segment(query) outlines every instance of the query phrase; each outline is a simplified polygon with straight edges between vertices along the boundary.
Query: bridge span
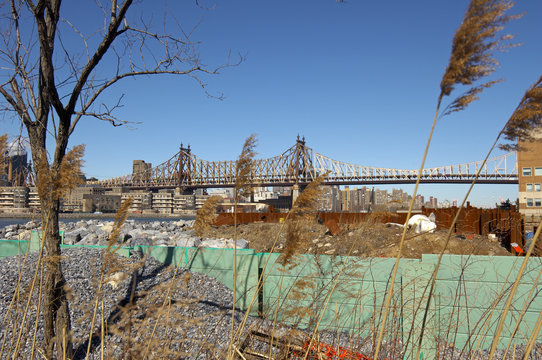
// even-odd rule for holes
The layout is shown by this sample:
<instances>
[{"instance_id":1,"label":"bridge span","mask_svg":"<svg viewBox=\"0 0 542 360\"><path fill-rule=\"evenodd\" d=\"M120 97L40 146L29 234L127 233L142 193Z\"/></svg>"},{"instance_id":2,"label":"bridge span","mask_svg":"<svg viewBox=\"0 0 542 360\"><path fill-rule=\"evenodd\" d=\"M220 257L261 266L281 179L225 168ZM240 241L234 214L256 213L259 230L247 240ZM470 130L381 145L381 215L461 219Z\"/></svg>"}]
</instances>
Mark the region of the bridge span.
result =
<instances>
[{"instance_id":1,"label":"bridge span","mask_svg":"<svg viewBox=\"0 0 542 360\"><path fill-rule=\"evenodd\" d=\"M255 186L282 186L305 185L320 175L328 173L323 184L332 185L349 185L408 184L416 182L418 170L392 169L355 165L335 160L318 153L306 146L305 140L298 137L296 144L279 155L264 159L255 159L254 170L250 177L250 183ZM163 163L145 171L90 183L106 188L121 187L148 189L179 188L186 190L201 188L222 188L235 186L236 160L222 161L209 161L201 159L192 153L190 146L185 148L181 143L180 151ZM471 183L480 168L481 170L477 183L490 184L518 184L517 154L512 152L488 160L482 167L483 161L479 161L463 164L426 168L422 172L421 183Z\"/></svg>"}]
</instances>

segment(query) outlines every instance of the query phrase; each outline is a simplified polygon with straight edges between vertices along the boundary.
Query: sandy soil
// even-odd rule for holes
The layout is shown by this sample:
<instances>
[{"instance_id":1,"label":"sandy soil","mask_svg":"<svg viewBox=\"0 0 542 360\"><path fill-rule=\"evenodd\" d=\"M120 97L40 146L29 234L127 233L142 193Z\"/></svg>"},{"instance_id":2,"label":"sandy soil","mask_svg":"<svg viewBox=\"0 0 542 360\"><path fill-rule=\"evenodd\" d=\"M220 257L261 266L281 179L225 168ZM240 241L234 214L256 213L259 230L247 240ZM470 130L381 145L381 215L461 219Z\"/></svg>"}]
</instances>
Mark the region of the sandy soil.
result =
<instances>
[{"instance_id":1,"label":"sandy soil","mask_svg":"<svg viewBox=\"0 0 542 360\"><path fill-rule=\"evenodd\" d=\"M340 235L331 236L326 226L319 224L314 224L311 228L309 247L305 252L312 254L347 255L353 245L351 255L365 257L396 257L403 229L384 224L376 223L370 225L362 224L345 229ZM275 241L277 241L274 252L280 252L284 248L286 228L281 230L281 224L253 223L240 225L237 229L238 237L249 241L250 247L258 252L270 252ZM447 254L462 254L512 256L510 252L503 247L498 239L492 239L486 236L462 234L453 234L445 252ZM420 234L415 234L413 230L408 230L403 250L403 258L421 258L421 254L437 254L441 252L445 242L447 234L447 230L438 230L434 233ZM225 238L234 238L234 226L213 227L206 237Z\"/></svg>"}]
</instances>

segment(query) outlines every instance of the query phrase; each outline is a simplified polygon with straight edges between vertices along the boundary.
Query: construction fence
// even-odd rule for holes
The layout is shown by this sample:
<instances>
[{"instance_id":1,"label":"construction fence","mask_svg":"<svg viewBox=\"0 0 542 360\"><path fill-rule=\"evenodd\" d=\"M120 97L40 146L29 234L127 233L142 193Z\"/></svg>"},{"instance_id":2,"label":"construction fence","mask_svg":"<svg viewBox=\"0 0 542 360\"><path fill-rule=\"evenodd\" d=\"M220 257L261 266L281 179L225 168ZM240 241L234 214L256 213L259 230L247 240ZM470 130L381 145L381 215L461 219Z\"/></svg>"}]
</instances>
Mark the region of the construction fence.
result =
<instances>
[{"instance_id":1,"label":"construction fence","mask_svg":"<svg viewBox=\"0 0 542 360\"><path fill-rule=\"evenodd\" d=\"M167 247L163 246L147 247L120 248L119 255L128 256L134 251L143 252L165 264L178 266L213 277L233 291L236 272L236 307L256 315L309 329L326 329L334 332L343 331L366 337L375 336L381 323L385 298L389 291L395 258L366 258L314 255L299 255L285 267L281 263L281 255L272 253L256 253L252 250L238 250L235 257L233 249ZM428 305L430 280L438 259L438 255L423 255L421 259L401 259L393 289L384 338L399 340L406 348L406 359L412 359L421 334L424 315L427 306L422 345L423 359L434 359L439 344L445 343L465 351L490 347L499 321L503 316L505 306L524 257L445 255L438 272L433 292ZM527 343L532 334L538 335L539 342L542 338L535 330L542 312L542 303L540 277L542 273L542 258L530 258L505 320L499 348ZM30 241L0 240L0 256L10 256L40 249L39 236L35 232ZM63 249L78 245L62 245Z\"/></svg>"}]
</instances>

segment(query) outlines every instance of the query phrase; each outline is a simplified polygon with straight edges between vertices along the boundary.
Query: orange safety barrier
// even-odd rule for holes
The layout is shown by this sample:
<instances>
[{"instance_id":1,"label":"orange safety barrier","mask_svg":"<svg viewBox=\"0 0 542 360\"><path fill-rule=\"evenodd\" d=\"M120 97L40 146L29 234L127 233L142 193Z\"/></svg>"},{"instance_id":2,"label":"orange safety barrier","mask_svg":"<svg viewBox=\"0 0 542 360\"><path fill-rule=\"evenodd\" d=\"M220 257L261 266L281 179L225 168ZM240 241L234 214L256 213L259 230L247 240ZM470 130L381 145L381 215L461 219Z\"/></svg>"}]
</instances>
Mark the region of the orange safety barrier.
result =
<instances>
[{"instance_id":1,"label":"orange safety barrier","mask_svg":"<svg viewBox=\"0 0 542 360\"><path fill-rule=\"evenodd\" d=\"M306 359L315 360L372 360L372 359L362 354L354 352L339 346L334 346L320 342L311 342L308 338L303 345L303 351L293 351L290 360L304 359L305 354L310 345L309 353Z\"/></svg>"}]
</instances>

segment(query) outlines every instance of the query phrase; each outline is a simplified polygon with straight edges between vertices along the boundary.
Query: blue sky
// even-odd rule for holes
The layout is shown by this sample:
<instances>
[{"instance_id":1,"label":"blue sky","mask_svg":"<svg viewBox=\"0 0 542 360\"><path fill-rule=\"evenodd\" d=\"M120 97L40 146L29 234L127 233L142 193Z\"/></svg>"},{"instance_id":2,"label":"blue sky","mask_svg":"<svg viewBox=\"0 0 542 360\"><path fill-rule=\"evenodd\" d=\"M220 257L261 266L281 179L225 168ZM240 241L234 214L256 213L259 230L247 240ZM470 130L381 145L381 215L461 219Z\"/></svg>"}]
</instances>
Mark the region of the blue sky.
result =
<instances>
[{"instance_id":1,"label":"blue sky","mask_svg":"<svg viewBox=\"0 0 542 360\"><path fill-rule=\"evenodd\" d=\"M128 17L155 15L155 24L161 24L161 8L167 5L168 12L177 19L185 31L192 31L192 40L202 41L199 49L204 63L211 68L226 63L228 55L244 54L245 59L239 66L222 70L220 75L203 77L211 93L224 93L224 101L207 97L195 81L187 77L166 77L129 79L113 87L101 100L110 102L123 94L123 107L116 112L117 117L136 123L128 128L116 128L90 118L82 121L70 141L70 146L86 143L85 173L101 179L131 173L132 160L139 158L157 165L178 152L180 143L190 144L195 154L206 160L229 160L238 157L244 139L253 133L258 135L258 157L270 157L279 154L294 144L297 134L305 136L309 147L331 158L359 165L406 169L418 169L439 94L439 85L450 55L452 38L463 17L469 1L353 1L339 3L332 1L276 1L270 2L231 0L202 3L214 9L208 10L196 6L194 1L142 2L134 6ZM542 1L519 0L511 13L525 13L524 17L510 23L504 32L514 34L521 46L496 55L501 65L492 78L503 78L504 82L485 91L479 100L462 112L446 117L439 121L426 163L427 167L455 164L481 160L527 89L542 73L542 21ZM478 185L471 197L471 204L491 206L501 198L517 199L517 185ZM84 30L96 28L101 21L92 1L66 3L63 16L80 24ZM461 185L422 185L419 194L451 200L462 198L467 188ZM4 116L0 121L11 137L16 135L20 127L17 120ZM402 186L410 192L413 186Z\"/></svg>"}]
</instances>

